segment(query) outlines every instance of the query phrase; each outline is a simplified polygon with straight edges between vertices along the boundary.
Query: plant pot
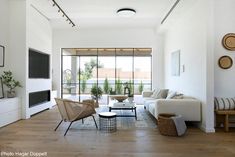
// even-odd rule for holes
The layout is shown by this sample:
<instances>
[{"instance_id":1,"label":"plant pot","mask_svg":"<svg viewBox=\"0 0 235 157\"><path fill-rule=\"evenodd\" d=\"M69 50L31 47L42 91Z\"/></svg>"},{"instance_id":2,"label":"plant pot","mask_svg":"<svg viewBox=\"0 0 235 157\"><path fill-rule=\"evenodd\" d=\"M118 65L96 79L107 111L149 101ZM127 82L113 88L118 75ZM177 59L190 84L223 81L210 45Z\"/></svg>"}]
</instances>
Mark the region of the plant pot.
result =
<instances>
[{"instance_id":1,"label":"plant pot","mask_svg":"<svg viewBox=\"0 0 235 157\"><path fill-rule=\"evenodd\" d=\"M96 102L95 103L94 105L96 109L97 108L99 107L99 102L98 101Z\"/></svg>"},{"instance_id":2,"label":"plant pot","mask_svg":"<svg viewBox=\"0 0 235 157\"><path fill-rule=\"evenodd\" d=\"M16 92L14 91L7 91L7 98L12 98L16 97Z\"/></svg>"},{"instance_id":3,"label":"plant pot","mask_svg":"<svg viewBox=\"0 0 235 157\"><path fill-rule=\"evenodd\" d=\"M94 107L97 108L99 107L99 104L98 99L93 99L94 101Z\"/></svg>"}]
</instances>

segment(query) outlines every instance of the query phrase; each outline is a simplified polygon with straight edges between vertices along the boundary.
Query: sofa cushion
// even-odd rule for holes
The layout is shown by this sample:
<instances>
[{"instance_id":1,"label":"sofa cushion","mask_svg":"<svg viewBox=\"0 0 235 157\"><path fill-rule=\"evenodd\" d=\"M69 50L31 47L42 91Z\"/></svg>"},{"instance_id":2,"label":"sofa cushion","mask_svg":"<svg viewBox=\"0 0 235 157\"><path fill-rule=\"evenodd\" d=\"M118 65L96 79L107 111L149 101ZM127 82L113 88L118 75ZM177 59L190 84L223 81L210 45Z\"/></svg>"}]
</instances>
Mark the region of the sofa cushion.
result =
<instances>
[{"instance_id":1,"label":"sofa cushion","mask_svg":"<svg viewBox=\"0 0 235 157\"><path fill-rule=\"evenodd\" d=\"M158 109L155 109L155 117L156 117L161 113L173 113L177 115L182 115L185 119L185 121L201 121L201 103L199 100L195 99L158 99L155 105L155 107Z\"/></svg>"},{"instance_id":2,"label":"sofa cushion","mask_svg":"<svg viewBox=\"0 0 235 157\"><path fill-rule=\"evenodd\" d=\"M148 98L144 97L146 98L143 98L143 103L147 110L149 110L149 103L154 103L158 100L156 99L148 97L150 98Z\"/></svg>"},{"instance_id":3,"label":"sofa cushion","mask_svg":"<svg viewBox=\"0 0 235 157\"><path fill-rule=\"evenodd\" d=\"M148 107L148 111L155 117L156 110L157 108L155 106L156 101L155 103L149 103Z\"/></svg>"},{"instance_id":4,"label":"sofa cushion","mask_svg":"<svg viewBox=\"0 0 235 157\"><path fill-rule=\"evenodd\" d=\"M166 98L168 93L168 89L160 89L156 94L155 92L154 98L157 99L165 99Z\"/></svg>"},{"instance_id":5,"label":"sofa cushion","mask_svg":"<svg viewBox=\"0 0 235 157\"><path fill-rule=\"evenodd\" d=\"M218 110L234 110L235 108L235 98L223 98L215 97L214 101L215 109Z\"/></svg>"},{"instance_id":6,"label":"sofa cushion","mask_svg":"<svg viewBox=\"0 0 235 157\"><path fill-rule=\"evenodd\" d=\"M152 103L156 103L157 99L151 99L153 100L150 99L145 101L144 100L144 105L147 106L148 106L148 104Z\"/></svg>"},{"instance_id":7,"label":"sofa cushion","mask_svg":"<svg viewBox=\"0 0 235 157\"><path fill-rule=\"evenodd\" d=\"M156 90L154 91L152 96L151 97L151 98L158 99L165 99L166 98L168 93L168 89L158 89L160 90Z\"/></svg>"},{"instance_id":8,"label":"sofa cushion","mask_svg":"<svg viewBox=\"0 0 235 157\"><path fill-rule=\"evenodd\" d=\"M144 103L145 102L148 101L155 100L155 98L147 97L143 98Z\"/></svg>"},{"instance_id":9,"label":"sofa cushion","mask_svg":"<svg viewBox=\"0 0 235 157\"><path fill-rule=\"evenodd\" d=\"M157 89L153 91L153 94L149 97L156 99L156 97L158 93L158 92L161 90Z\"/></svg>"},{"instance_id":10,"label":"sofa cushion","mask_svg":"<svg viewBox=\"0 0 235 157\"><path fill-rule=\"evenodd\" d=\"M152 95L154 91L143 91L142 94L143 99L144 98L148 97L152 97L150 96Z\"/></svg>"},{"instance_id":11,"label":"sofa cushion","mask_svg":"<svg viewBox=\"0 0 235 157\"><path fill-rule=\"evenodd\" d=\"M153 98L144 98L143 101L144 105L149 103L150 102L155 102L157 100Z\"/></svg>"},{"instance_id":12,"label":"sofa cushion","mask_svg":"<svg viewBox=\"0 0 235 157\"><path fill-rule=\"evenodd\" d=\"M169 91L167 96L166 99L171 99L176 95L176 91Z\"/></svg>"}]
</instances>

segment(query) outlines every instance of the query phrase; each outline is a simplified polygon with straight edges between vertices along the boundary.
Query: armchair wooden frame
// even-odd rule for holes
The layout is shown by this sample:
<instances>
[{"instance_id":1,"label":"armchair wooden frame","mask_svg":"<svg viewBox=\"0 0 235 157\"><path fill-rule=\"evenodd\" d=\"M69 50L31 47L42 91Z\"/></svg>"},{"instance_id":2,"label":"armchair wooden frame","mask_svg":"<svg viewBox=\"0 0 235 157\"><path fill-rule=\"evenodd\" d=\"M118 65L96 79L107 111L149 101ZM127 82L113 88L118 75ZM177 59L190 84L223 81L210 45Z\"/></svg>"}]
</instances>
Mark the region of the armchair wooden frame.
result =
<instances>
[{"instance_id":1,"label":"armchair wooden frame","mask_svg":"<svg viewBox=\"0 0 235 157\"><path fill-rule=\"evenodd\" d=\"M95 119L93 115L94 114L96 113L95 108L94 110L93 104L85 103L78 102L65 99L54 98L57 104L60 114L62 118L62 119L59 123L54 130L55 131L57 130L60 125L63 121L66 122L70 122L70 123L64 134L65 137L67 133L71 126L73 122L80 120L82 120L82 124L83 123L83 119L89 117L91 115L95 123L96 129L98 129L98 127Z\"/></svg>"}]
</instances>

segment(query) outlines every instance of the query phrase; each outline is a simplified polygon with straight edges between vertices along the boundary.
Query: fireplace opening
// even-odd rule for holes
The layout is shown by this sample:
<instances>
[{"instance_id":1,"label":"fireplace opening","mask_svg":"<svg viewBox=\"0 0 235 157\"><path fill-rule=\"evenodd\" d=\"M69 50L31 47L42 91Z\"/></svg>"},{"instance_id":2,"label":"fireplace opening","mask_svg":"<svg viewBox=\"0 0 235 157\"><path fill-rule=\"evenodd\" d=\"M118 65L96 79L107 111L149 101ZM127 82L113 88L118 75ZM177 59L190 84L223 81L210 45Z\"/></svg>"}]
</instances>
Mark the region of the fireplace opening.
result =
<instances>
[{"instance_id":1,"label":"fireplace opening","mask_svg":"<svg viewBox=\"0 0 235 157\"><path fill-rule=\"evenodd\" d=\"M36 106L50 101L50 90L47 90L43 91L33 92L29 93L29 106L30 108Z\"/></svg>"}]
</instances>

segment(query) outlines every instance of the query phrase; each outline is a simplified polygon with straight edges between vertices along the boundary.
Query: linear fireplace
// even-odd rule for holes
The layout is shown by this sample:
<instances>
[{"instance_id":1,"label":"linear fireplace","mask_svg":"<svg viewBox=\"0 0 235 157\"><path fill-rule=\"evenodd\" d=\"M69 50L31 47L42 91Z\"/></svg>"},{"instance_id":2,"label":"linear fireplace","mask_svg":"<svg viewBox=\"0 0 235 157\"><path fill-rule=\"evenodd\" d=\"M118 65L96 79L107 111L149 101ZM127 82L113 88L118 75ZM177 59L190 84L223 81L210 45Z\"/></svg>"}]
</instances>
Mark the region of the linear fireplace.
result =
<instances>
[{"instance_id":1,"label":"linear fireplace","mask_svg":"<svg viewBox=\"0 0 235 157\"><path fill-rule=\"evenodd\" d=\"M29 93L29 106L30 108L36 106L50 101L50 90L44 90L46 91L41 91Z\"/></svg>"}]
</instances>

